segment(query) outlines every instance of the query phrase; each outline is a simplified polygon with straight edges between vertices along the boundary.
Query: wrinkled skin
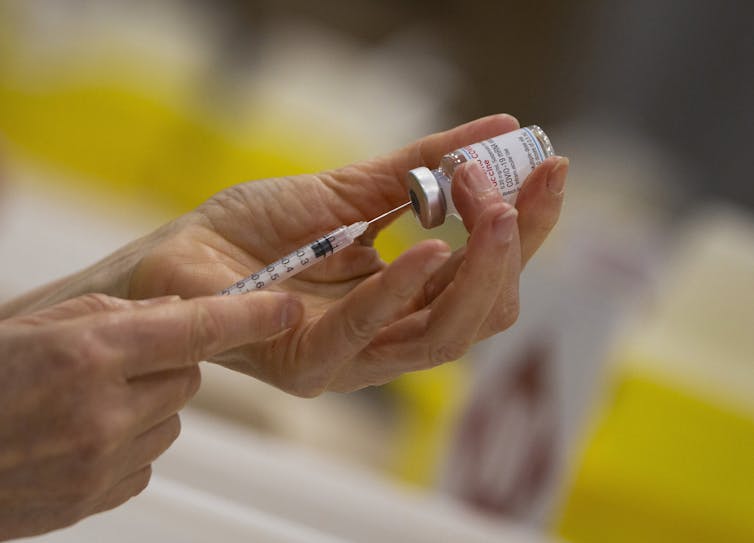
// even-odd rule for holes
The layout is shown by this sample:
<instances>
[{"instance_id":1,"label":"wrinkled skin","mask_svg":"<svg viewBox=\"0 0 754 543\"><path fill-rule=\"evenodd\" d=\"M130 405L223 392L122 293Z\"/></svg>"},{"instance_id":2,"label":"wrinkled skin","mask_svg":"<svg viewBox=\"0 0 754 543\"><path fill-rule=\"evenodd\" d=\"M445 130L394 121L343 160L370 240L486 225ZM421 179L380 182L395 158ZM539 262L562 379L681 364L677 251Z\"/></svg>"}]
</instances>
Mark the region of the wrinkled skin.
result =
<instances>
[{"instance_id":1,"label":"wrinkled skin","mask_svg":"<svg viewBox=\"0 0 754 543\"><path fill-rule=\"evenodd\" d=\"M245 297L225 298L201 298L185 301L171 297L134 302L97 294L84 295L36 312L0 321L0 532L0 540L37 534L68 525L88 515L115 507L143 490L151 477L151 463L174 442L181 428L177 413L200 387L199 361L214 354L273 335L299 320L301 311L290 311L287 297L266 292L255 301Z\"/></svg>"},{"instance_id":2,"label":"wrinkled skin","mask_svg":"<svg viewBox=\"0 0 754 543\"><path fill-rule=\"evenodd\" d=\"M522 268L558 220L568 160L553 156L533 172L518 195L517 210L504 203L475 164L465 164L456 171L452 194L470 235L467 245L452 255L444 241L432 240L417 244L388 267L370 245L379 229L370 230L360 242L275 288L295 295L306 309L302 324L277 336L213 358L218 363L266 381L298 396L314 396L326 390L347 391L388 381L405 372L427 368L460 357L473 342L510 327L518 315L518 279ZM228 188L157 234L129 279L128 296L138 298L175 294L185 297L212 294L336 226L370 219L407 201L405 174L410 169L424 164L434 168L443 154L462 146L518 128L518 122L508 115L495 115L428 137L392 154L318 174L255 181Z\"/></svg>"}]
</instances>

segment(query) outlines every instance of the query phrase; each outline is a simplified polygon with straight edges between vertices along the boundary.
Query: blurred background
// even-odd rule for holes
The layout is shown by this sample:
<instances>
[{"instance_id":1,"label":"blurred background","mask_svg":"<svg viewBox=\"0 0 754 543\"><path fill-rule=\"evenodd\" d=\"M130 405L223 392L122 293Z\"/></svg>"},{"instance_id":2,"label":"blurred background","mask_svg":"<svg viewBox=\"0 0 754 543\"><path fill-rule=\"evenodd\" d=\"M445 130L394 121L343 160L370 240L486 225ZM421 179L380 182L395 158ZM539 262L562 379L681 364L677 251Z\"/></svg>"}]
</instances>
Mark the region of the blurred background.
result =
<instances>
[{"instance_id":1,"label":"blurred background","mask_svg":"<svg viewBox=\"0 0 754 543\"><path fill-rule=\"evenodd\" d=\"M59 276L75 271L239 181L314 171L383 153L429 133L490 113L507 112L546 129L558 153L570 157L572 166L566 204L559 227L524 273L521 318L513 328L478 346L466 359L357 393L301 400L209 364L182 437L155 472L170 477L142 501L157 509L204 491L211 501L190 503L199 510L219 511L216 518L193 517L196 531L233 512L263 511L277 519L352 541L699 541L754 542L754 166L751 159L754 84L753 5L748 2L604 1L480 2L340 0L185 0L0 0L0 299L5 300ZM405 215L376 241L388 261L427 234ZM225 470L206 478L207 464L191 464L212 440L227 440ZM98 534L142 511L132 505L72 529ZM318 484L333 505L328 517L300 492ZM466 238L461 226L452 223L430 233L458 245ZM247 482L246 492L230 495L235 476ZM249 453L242 476L231 471ZM431 535L444 523L458 522L441 535ZM167 511L155 531L172 522ZM319 541L304 530L302 540Z\"/></svg>"}]
</instances>

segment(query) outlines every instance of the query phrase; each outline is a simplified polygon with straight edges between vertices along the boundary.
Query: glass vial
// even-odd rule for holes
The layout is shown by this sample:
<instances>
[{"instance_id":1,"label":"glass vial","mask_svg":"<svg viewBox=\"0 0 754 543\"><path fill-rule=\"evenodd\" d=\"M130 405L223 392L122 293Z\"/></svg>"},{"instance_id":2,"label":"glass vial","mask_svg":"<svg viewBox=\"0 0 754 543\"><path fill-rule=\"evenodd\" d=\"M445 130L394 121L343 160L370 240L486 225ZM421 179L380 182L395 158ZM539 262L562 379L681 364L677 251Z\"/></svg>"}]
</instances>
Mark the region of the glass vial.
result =
<instances>
[{"instance_id":1,"label":"glass vial","mask_svg":"<svg viewBox=\"0 0 754 543\"><path fill-rule=\"evenodd\" d=\"M437 170L421 167L410 170L408 174L409 195L414 213L425 228L433 228L443 223L447 215L459 216L452 200L451 191L451 183L456 167L469 160L476 160L486 174L492 186L496 187L507 202L514 203L520 187L531 172L548 157L554 155L554 150L547 135L539 126L532 125L476 143L456 150L443 156Z\"/></svg>"}]
</instances>

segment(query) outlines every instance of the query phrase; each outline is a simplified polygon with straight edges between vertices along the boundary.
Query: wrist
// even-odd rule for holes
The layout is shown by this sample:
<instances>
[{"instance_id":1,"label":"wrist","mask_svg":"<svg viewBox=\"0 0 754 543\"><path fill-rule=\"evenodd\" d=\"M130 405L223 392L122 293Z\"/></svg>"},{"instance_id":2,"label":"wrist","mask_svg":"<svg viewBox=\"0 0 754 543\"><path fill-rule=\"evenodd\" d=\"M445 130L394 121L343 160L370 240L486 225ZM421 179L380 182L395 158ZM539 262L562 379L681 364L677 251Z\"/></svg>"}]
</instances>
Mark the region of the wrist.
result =
<instances>
[{"instance_id":1,"label":"wrist","mask_svg":"<svg viewBox=\"0 0 754 543\"><path fill-rule=\"evenodd\" d=\"M143 251L146 244L144 239L132 242L99 262L80 271L38 288L0 305L0 319L28 313L89 293L101 293L120 298L128 298L130 279L134 269L142 257Z\"/></svg>"},{"instance_id":2,"label":"wrist","mask_svg":"<svg viewBox=\"0 0 754 543\"><path fill-rule=\"evenodd\" d=\"M143 256L144 241L140 239L128 244L97 263L73 275L63 291L67 295L65 299L89 293L103 293L111 296L125 299L129 298L130 283L134 270Z\"/></svg>"}]
</instances>

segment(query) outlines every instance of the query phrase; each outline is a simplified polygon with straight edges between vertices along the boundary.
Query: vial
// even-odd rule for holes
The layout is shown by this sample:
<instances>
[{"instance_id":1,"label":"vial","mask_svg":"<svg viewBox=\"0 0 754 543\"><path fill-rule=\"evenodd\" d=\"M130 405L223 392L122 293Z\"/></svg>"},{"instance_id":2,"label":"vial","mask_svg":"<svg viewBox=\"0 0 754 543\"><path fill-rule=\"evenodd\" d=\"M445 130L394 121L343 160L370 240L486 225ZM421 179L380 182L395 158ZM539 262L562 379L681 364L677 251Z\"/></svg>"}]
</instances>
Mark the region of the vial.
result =
<instances>
[{"instance_id":1,"label":"vial","mask_svg":"<svg viewBox=\"0 0 754 543\"><path fill-rule=\"evenodd\" d=\"M521 186L530 173L548 157L554 155L554 150L547 135L539 126L532 125L463 147L443 156L437 169L421 167L410 170L408 174L409 195L414 213L424 228L433 228L442 224L449 214L460 218L451 197L451 183L456 167L469 160L476 160L486 174L491 185L497 188L507 202L513 204Z\"/></svg>"}]
</instances>

